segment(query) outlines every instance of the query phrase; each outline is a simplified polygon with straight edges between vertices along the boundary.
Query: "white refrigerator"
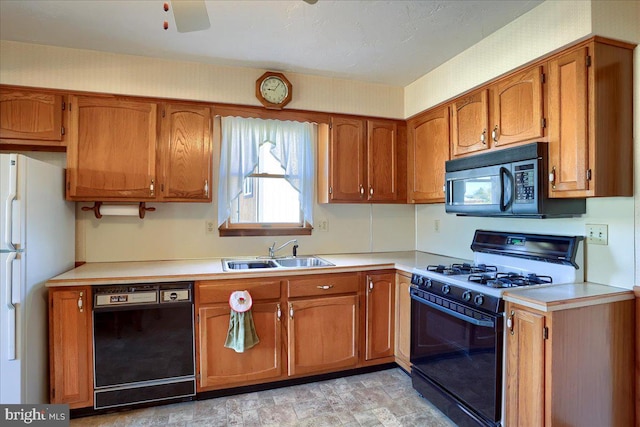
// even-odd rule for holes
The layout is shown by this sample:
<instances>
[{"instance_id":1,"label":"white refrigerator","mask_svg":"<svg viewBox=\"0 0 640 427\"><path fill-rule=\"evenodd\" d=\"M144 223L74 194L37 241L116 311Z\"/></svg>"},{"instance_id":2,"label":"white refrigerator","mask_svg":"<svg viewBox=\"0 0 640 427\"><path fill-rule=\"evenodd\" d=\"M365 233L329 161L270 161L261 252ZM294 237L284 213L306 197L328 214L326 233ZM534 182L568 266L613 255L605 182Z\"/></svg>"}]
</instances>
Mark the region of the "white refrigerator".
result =
<instances>
[{"instance_id":1,"label":"white refrigerator","mask_svg":"<svg viewBox=\"0 0 640 427\"><path fill-rule=\"evenodd\" d=\"M0 404L25 404L48 403L48 309L45 281L74 267L75 257L75 215L74 204L64 200L64 170L59 167L18 154L0 154L0 349Z\"/></svg>"}]
</instances>

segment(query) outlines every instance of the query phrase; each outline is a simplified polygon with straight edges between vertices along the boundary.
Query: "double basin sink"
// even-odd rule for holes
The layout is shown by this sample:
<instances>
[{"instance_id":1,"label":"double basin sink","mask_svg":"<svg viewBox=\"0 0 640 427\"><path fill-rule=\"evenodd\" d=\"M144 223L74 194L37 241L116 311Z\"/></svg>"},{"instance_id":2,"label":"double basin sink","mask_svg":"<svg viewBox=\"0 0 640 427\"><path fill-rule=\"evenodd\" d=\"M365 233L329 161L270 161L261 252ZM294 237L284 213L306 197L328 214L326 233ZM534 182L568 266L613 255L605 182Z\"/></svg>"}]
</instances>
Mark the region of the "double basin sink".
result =
<instances>
[{"instance_id":1,"label":"double basin sink","mask_svg":"<svg viewBox=\"0 0 640 427\"><path fill-rule=\"evenodd\" d=\"M269 269L292 268L309 268L318 267L333 266L335 265L321 258L314 256L301 256L297 257L265 258L243 259L222 259L223 271L253 270L256 269Z\"/></svg>"}]
</instances>

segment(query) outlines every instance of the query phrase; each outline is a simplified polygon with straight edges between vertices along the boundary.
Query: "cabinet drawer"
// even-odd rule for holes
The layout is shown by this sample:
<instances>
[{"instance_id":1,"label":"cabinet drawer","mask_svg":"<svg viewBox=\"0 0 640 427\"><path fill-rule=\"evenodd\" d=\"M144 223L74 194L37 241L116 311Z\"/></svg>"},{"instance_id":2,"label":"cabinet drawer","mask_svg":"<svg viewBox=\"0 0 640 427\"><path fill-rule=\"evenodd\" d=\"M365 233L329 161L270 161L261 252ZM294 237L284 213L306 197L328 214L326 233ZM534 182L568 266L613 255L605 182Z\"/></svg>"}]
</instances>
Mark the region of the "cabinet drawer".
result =
<instances>
[{"instance_id":1,"label":"cabinet drawer","mask_svg":"<svg viewBox=\"0 0 640 427\"><path fill-rule=\"evenodd\" d=\"M354 274L342 275L326 274L302 279L288 280L288 297L300 297L324 295L351 293L357 293L358 289L358 276Z\"/></svg>"},{"instance_id":2,"label":"cabinet drawer","mask_svg":"<svg viewBox=\"0 0 640 427\"><path fill-rule=\"evenodd\" d=\"M280 280L274 280L269 281L259 280L238 280L236 281L203 281L197 282L197 300L198 304L203 304L228 302L231 292L247 290L254 301L276 299L280 298Z\"/></svg>"}]
</instances>

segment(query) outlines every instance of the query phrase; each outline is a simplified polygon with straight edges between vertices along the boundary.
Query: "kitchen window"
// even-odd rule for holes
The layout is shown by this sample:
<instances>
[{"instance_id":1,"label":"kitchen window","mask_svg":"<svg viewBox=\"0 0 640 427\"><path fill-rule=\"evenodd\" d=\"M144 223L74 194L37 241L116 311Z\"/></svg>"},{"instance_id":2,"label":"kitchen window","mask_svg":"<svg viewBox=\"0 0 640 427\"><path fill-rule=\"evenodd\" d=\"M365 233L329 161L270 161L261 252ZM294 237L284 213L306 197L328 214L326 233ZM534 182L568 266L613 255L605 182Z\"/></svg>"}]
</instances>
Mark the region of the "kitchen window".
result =
<instances>
[{"instance_id":1,"label":"kitchen window","mask_svg":"<svg viewBox=\"0 0 640 427\"><path fill-rule=\"evenodd\" d=\"M316 138L316 126L312 123L232 117L223 117L221 121L222 133L218 201L218 220L220 236L257 235L297 235L310 234L312 226L314 162L313 149Z\"/></svg>"}]
</instances>

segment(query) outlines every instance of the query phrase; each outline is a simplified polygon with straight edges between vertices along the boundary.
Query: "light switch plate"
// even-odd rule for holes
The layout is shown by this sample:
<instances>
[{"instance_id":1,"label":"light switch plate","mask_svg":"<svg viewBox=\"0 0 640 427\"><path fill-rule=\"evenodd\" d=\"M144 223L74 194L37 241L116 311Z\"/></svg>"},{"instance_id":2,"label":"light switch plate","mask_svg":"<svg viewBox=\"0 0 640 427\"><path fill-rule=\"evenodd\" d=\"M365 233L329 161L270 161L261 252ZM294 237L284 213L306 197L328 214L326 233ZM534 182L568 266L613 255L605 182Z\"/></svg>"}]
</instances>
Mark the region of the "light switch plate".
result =
<instances>
[{"instance_id":1,"label":"light switch plate","mask_svg":"<svg viewBox=\"0 0 640 427\"><path fill-rule=\"evenodd\" d=\"M608 225L600 224L586 224L586 239L587 243L597 245L608 245Z\"/></svg>"}]
</instances>

